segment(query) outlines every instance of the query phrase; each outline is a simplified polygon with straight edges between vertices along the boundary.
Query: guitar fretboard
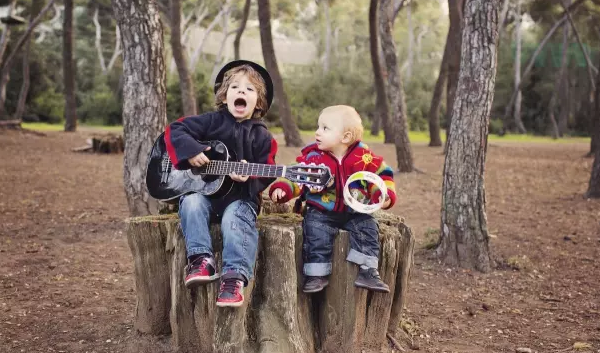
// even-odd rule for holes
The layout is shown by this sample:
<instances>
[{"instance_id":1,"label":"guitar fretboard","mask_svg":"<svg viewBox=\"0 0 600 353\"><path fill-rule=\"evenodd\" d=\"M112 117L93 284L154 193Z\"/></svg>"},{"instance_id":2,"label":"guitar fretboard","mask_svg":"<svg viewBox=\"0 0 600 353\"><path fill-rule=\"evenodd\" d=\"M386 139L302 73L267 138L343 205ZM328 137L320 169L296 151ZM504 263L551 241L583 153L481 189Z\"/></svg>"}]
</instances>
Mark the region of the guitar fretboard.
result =
<instances>
[{"instance_id":1,"label":"guitar fretboard","mask_svg":"<svg viewBox=\"0 0 600 353\"><path fill-rule=\"evenodd\" d=\"M273 165L253 163L247 163L215 160L211 160L208 164L201 167L194 168L198 174L215 175L228 175L233 172L239 175L273 178L284 176L285 166L279 165Z\"/></svg>"}]
</instances>

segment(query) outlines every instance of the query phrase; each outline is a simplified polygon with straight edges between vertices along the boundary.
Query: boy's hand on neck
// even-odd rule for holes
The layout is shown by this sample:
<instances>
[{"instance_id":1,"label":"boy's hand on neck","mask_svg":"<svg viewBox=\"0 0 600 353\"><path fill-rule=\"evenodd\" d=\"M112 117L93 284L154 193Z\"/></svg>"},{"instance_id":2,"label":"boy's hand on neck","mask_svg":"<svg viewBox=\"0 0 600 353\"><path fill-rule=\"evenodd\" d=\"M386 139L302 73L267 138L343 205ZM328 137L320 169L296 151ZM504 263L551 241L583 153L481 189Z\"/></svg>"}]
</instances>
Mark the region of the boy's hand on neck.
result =
<instances>
[{"instance_id":1,"label":"boy's hand on neck","mask_svg":"<svg viewBox=\"0 0 600 353\"><path fill-rule=\"evenodd\" d=\"M242 183L247 181L249 177L250 176L245 176L239 175L234 172L230 174L229 173L230 178L235 181L237 182L241 182ZM239 162L246 163L248 162L246 160L242 160Z\"/></svg>"}]
</instances>

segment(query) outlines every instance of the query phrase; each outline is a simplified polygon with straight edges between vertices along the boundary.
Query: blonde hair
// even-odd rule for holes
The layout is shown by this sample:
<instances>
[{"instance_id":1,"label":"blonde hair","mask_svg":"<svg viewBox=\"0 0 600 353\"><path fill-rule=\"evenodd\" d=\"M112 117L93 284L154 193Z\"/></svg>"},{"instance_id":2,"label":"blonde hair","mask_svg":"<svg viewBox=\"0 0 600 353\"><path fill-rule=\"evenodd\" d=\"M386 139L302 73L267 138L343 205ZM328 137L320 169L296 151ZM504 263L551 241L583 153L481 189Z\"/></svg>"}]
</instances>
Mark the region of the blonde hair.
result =
<instances>
[{"instance_id":1,"label":"blonde hair","mask_svg":"<svg viewBox=\"0 0 600 353\"><path fill-rule=\"evenodd\" d=\"M249 65L241 65L228 70L224 75L222 83L218 84L218 88L215 97L215 105L217 109L225 108L226 104L222 102L226 100L227 91L233 80L238 74L243 74L247 75L250 82L255 87L257 94L257 102L253 113L252 118L261 118L267 113L268 105L266 95L266 86L263 78L256 70Z\"/></svg>"},{"instance_id":2,"label":"blonde hair","mask_svg":"<svg viewBox=\"0 0 600 353\"><path fill-rule=\"evenodd\" d=\"M327 115L335 116L341 120L344 132L344 133L349 132L351 135L351 144L359 140L362 140L364 130L361 118L357 111L353 107L345 105L336 105L334 106L330 106L325 108L320 112L320 116Z\"/></svg>"}]
</instances>

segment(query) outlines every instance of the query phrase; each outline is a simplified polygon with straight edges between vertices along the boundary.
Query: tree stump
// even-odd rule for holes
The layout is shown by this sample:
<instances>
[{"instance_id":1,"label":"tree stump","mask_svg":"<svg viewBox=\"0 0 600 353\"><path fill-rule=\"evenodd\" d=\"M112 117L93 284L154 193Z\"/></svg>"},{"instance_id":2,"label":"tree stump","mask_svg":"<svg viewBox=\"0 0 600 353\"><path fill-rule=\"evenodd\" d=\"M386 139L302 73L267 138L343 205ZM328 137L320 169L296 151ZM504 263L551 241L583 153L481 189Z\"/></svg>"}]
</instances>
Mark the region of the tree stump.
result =
<instances>
[{"instance_id":1,"label":"tree stump","mask_svg":"<svg viewBox=\"0 0 600 353\"><path fill-rule=\"evenodd\" d=\"M133 326L141 333L155 335L170 334L175 350L182 352L211 352L292 353L333 352L353 353L390 351L385 334L394 335L399 328L413 257L414 239L410 230L400 217L381 212L376 214L380 227L380 274L391 290L390 294L374 293L353 287L358 267L345 259L349 250L348 234L342 230L335 239L333 255L333 270L328 287L322 292L310 295L302 293L302 238L301 217L292 213L261 215L258 220L259 244L254 277L245 290L245 304L239 308L217 308L216 302L219 281L190 290L186 289L183 282L186 259L185 245L177 214L131 218L127 223L128 242L134 258L136 293L137 299ZM216 260L220 264L222 241L219 225L212 225L211 230Z\"/></svg>"},{"instance_id":2,"label":"tree stump","mask_svg":"<svg viewBox=\"0 0 600 353\"><path fill-rule=\"evenodd\" d=\"M93 136L91 140L92 151L96 153L124 153L124 141L122 135L106 134L102 135Z\"/></svg>"}]
</instances>

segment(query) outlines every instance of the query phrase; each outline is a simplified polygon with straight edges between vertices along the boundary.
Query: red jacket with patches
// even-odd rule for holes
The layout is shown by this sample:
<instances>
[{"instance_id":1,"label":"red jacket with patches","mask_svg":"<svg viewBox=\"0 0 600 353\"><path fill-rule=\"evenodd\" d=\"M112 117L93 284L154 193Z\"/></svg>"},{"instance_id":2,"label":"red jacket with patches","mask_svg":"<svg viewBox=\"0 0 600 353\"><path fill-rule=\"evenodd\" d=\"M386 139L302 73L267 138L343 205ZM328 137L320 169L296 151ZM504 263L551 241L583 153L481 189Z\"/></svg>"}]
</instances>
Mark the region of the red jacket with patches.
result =
<instances>
[{"instance_id":1,"label":"red jacket with patches","mask_svg":"<svg viewBox=\"0 0 600 353\"><path fill-rule=\"evenodd\" d=\"M384 181L388 189L387 193L391 201L389 207L393 206L396 200L396 195L392 169L386 164L382 157L372 153L364 143L358 141L350 146L340 162L332 153L320 150L316 143L309 145L302 149L301 155L296 158L297 162L309 164L314 163L318 165L323 164L329 167L334 178L334 184L318 192L312 192L306 187L301 190L298 185L284 178L280 178L270 186L270 195L278 188L282 189L286 195L280 202L286 202L302 194L306 197L306 203L321 210L337 212L348 212L352 210L344 203L343 194L343 188L348 178L357 171L368 171L379 175ZM379 190L373 190L356 181L350 184L349 189L358 191L365 196L375 200L379 199L380 194Z\"/></svg>"}]
</instances>

